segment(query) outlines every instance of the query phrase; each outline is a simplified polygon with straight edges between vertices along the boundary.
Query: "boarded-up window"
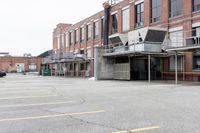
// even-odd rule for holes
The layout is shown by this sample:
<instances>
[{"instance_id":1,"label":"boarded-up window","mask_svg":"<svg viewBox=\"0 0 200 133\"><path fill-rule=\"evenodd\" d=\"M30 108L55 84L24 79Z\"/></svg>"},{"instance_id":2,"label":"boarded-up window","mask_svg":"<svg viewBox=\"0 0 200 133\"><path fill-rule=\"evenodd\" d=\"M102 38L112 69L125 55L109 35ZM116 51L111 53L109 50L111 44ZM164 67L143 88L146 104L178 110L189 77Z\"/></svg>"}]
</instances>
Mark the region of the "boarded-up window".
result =
<instances>
[{"instance_id":1,"label":"boarded-up window","mask_svg":"<svg viewBox=\"0 0 200 133\"><path fill-rule=\"evenodd\" d=\"M87 50L87 58L91 58L91 49L89 47Z\"/></svg>"},{"instance_id":2,"label":"boarded-up window","mask_svg":"<svg viewBox=\"0 0 200 133\"><path fill-rule=\"evenodd\" d=\"M123 23L122 21L123 25L123 32L129 31L130 27L130 10L129 9L125 9L125 11L124 9L122 13L123 15L123 20L122 18Z\"/></svg>"},{"instance_id":3,"label":"boarded-up window","mask_svg":"<svg viewBox=\"0 0 200 133\"><path fill-rule=\"evenodd\" d=\"M184 45L183 42L183 31L181 30L177 31L170 32L170 36L171 46L174 47L179 47Z\"/></svg>"}]
</instances>

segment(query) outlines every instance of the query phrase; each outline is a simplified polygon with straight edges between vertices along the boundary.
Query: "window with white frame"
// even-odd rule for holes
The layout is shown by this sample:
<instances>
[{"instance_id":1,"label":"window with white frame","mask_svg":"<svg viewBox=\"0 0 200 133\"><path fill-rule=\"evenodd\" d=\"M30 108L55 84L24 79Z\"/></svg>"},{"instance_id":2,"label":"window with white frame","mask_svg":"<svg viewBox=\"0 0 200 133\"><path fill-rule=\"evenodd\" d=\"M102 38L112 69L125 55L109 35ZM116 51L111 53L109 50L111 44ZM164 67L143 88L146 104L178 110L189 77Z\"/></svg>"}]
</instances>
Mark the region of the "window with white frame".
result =
<instances>
[{"instance_id":1,"label":"window with white frame","mask_svg":"<svg viewBox=\"0 0 200 133\"><path fill-rule=\"evenodd\" d=\"M122 13L122 21L123 25L122 26L123 32L129 31L130 29L130 11L128 7L127 9L123 10Z\"/></svg>"},{"instance_id":2,"label":"window with white frame","mask_svg":"<svg viewBox=\"0 0 200 133\"><path fill-rule=\"evenodd\" d=\"M94 39L97 39L99 34L99 24L97 20L95 23L94 21L94 27L93 25L94 33Z\"/></svg>"},{"instance_id":3,"label":"window with white frame","mask_svg":"<svg viewBox=\"0 0 200 133\"><path fill-rule=\"evenodd\" d=\"M171 44L171 47L179 47L184 45L184 41L182 40L184 40L183 35L183 30L177 30L179 31L174 31L169 33L170 40Z\"/></svg>"}]
</instances>

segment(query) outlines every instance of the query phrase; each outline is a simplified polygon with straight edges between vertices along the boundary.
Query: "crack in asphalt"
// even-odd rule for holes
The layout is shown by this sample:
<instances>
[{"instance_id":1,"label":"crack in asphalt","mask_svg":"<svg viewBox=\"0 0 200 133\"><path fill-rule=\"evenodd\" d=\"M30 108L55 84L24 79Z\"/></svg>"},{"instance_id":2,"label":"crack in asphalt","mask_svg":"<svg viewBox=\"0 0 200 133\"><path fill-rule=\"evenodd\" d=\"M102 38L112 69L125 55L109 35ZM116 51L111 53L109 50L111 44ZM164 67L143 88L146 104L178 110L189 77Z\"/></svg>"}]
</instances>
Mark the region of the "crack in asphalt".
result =
<instances>
[{"instance_id":1,"label":"crack in asphalt","mask_svg":"<svg viewBox=\"0 0 200 133\"><path fill-rule=\"evenodd\" d=\"M103 124L92 122L78 118L71 115L67 117L69 117L69 118L80 121L82 124L73 124L65 125L69 127L70 126L83 125L83 123L89 124L90 125L94 125L102 127L109 128L117 130L123 130L123 129L116 127ZM56 112L58 111L45 110L41 110L44 111L53 113L64 114L66 113ZM80 98L81 100L81 101L78 105L84 104L86 101L84 98Z\"/></svg>"},{"instance_id":2,"label":"crack in asphalt","mask_svg":"<svg viewBox=\"0 0 200 133\"><path fill-rule=\"evenodd\" d=\"M117 130L123 130L123 129L116 127L103 124L92 122L78 118L71 115L69 117L72 119L77 120L83 123L89 124L90 125L94 125L106 128L109 128Z\"/></svg>"},{"instance_id":3,"label":"crack in asphalt","mask_svg":"<svg viewBox=\"0 0 200 133\"><path fill-rule=\"evenodd\" d=\"M53 113L64 114L66 113L62 113L60 112L54 111L47 109L40 109L38 110L48 112ZM85 103L87 101L83 98L80 98L80 99L79 103L75 103L75 105L73 106L80 105L81 105Z\"/></svg>"}]
</instances>

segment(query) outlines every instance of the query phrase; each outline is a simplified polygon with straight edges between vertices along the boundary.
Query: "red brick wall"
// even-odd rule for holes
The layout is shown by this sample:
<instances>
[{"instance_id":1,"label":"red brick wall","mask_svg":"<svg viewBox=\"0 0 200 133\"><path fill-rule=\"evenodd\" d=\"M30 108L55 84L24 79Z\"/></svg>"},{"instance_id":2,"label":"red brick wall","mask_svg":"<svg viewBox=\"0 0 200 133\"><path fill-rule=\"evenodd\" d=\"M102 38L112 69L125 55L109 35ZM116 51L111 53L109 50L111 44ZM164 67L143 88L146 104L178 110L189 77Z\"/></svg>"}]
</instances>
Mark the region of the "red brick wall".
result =
<instances>
[{"instance_id":1,"label":"red brick wall","mask_svg":"<svg viewBox=\"0 0 200 133\"><path fill-rule=\"evenodd\" d=\"M15 65L17 63L23 63L25 66L25 71L29 71L29 64L33 63L36 64L37 68L37 72L38 70L39 72L41 65L43 59L42 58L32 57L0 57L0 70L8 71L10 70L14 70L12 71L16 70Z\"/></svg>"}]
</instances>

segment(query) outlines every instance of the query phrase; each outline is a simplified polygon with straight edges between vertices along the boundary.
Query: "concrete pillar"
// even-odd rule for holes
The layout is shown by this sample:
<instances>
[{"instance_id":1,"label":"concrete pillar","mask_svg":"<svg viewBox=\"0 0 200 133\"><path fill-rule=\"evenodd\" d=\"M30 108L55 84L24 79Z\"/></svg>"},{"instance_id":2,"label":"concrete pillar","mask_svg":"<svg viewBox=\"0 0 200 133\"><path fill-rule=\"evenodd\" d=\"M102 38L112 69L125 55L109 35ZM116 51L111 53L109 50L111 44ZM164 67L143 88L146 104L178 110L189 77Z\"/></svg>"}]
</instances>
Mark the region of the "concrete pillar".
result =
<instances>
[{"instance_id":1,"label":"concrete pillar","mask_svg":"<svg viewBox=\"0 0 200 133\"><path fill-rule=\"evenodd\" d=\"M148 58L148 81L150 84L151 80L151 55L149 53Z\"/></svg>"},{"instance_id":2,"label":"concrete pillar","mask_svg":"<svg viewBox=\"0 0 200 133\"><path fill-rule=\"evenodd\" d=\"M175 84L178 84L178 69L177 56L177 50L175 53Z\"/></svg>"}]
</instances>

